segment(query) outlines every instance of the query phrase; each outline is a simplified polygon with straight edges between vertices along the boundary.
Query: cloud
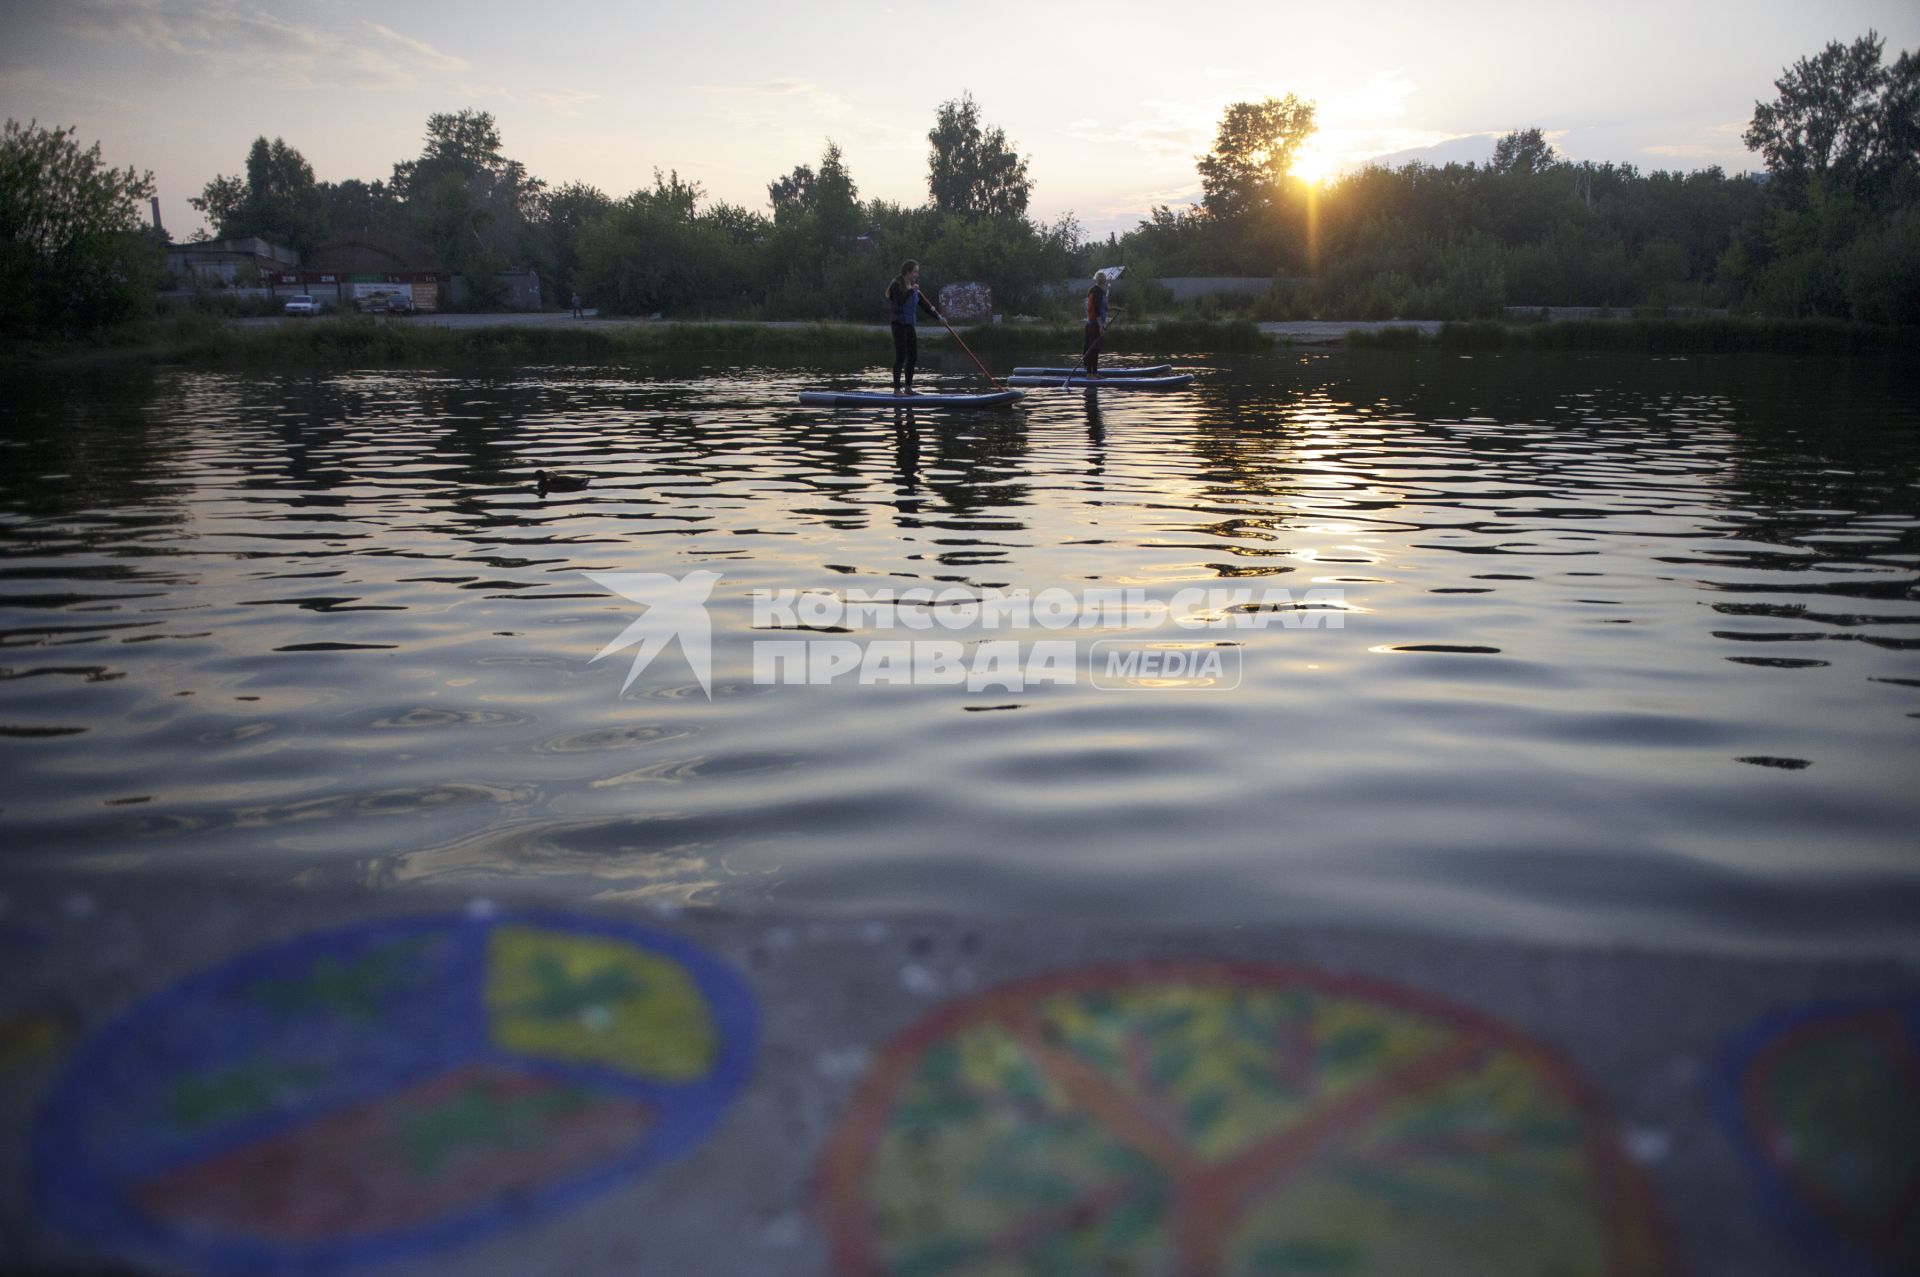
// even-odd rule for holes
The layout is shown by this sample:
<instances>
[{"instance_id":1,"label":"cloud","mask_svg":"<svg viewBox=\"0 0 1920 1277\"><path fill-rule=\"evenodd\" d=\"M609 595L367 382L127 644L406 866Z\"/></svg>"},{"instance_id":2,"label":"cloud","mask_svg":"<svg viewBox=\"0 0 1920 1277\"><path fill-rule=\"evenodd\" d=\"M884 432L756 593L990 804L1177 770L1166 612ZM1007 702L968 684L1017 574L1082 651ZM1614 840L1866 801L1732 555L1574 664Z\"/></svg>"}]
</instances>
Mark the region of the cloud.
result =
<instances>
[{"instance_id":1,"label":"cloud","mask_svg":"<svg viewBox=\"0 0 1920 1277\"><path fill-rule=\"evenodd\" d=\"M907 127L892 122L894 115L866 108L858 101L805 78L778 78L738 84L702 84L695 91L708 97L711 106L702 110L708 136L729 139L722 149L737 157L730 170L741 174L743 164L771 164L782 171L797 162L815 164L828 137L841 146L849 169L866 198L892 191L893 183L876 176L876 169L895 170L894 158L923 155L927 144L925 127ZM751 138L751 148L740 147L730 139Z\"/></svg>"},{"instance_id":2,"label":"cloud","mask_svg":"<svg viewBox=\"0 0 1920 1277\"><path fill-rule=\"evenodd\" d=\"M133 121L150 128L159 123L178 126L185 123L180 116L162 104L135 101L129 98L95 92L83 81L47 74L42 67L0 67L0 94L31 94L43 102L56 101L66 106L101 112ZM65 116L57 122L26 112L28 118L38 118L45 128L61 127L70 122Z\"/></svg>"},{"instance_id":3,"label":"cloud","mask_svg":"<svg viewBox=\"0 0 1920 1277\"><path fill-rule=\"evenodd\" d=\"M1405 114L1407 100L1418 88L1397 69L1378 71L1363 85L1325 99L1320 104L1316 117L1324 124L1346 124L1350 122L1392 119Z\"/></svg>"},{"instance_id":4,"label":"cloud","mask_svg":"<svg viewBox=\"0 0 1920 1277\"><path fill-rule=\"evenodd\" d=\"M1697 144L1664 144L1641 147L1641 153L1676 158L1698 158L1711 156L1723 153L1724 148Z\"/></svg>"},{"instance_id":5,"label":"cloud","mask_svg":"<svg viewBox=\"0 0 1920 1277\"><path fill-rule=\"evenodd\" d=\"M835 120L848 115L853 107L847 98L815 82L795 79L771 79L746 84L700 86L700 91L716 94L742 102L748 112L777 110L781 118L790 118L799 109L817 117Z\"/></svg>"},{"instance_id":6,"label":"cloud","mask_svg":"<svg viewBox=\"0 0 1920 1277\"><path fill-rule=\"evenodd\" d=\"M1215 123L1205 112L1186 105L1148 102L1141 104L1158 113L1112 125L1099 119L1083 118L1064 126L1068 135L1082 142L1112 144L1154 157L1190 160L1209 149Z\"/></svg>"},{"instance_id":7,"label":"cloud","mask_svg":"<svg viewBox=\"0 0 1920 1277\"><path fill-rule=\"evenodd\" d=\"M1738 160L1747 154L1743 136L1748 126L1746 121L1710 125L1696 133L1696 140L1666 143L1643 146L1638 150L1643 154L1675 159Z\"/></svg>"},{"instance_id":8,"label":"cloud","mask_svg":"<svg viewBox=\"0 0 1920 1277\"><path fill-rule=\"evenodd\" d=\"M572 118L578 118L583 115L583 107L602 100L602 95L578 90L561 90L557 91L538 91L526 95L527 99L546 108L556 114Z\"/></svg>"},{"instance_id":9,"label":"cloud","mask_svg":"<svg viewBox=\"0 0 1920 1277\"><path fill-rule=\"evenodd\" d=\"M220 78L272 83L282 87L418 88L423 78L467 69L467 62L380 24L362 21L350 34L285 20L262 9L219 0L73 0L56 4L38 0L46 21L84 40L136 44L152 51L192 61L205 73Z\"/></svg>"},{"instance_id":10,"label":"cloud","mask_svg":"<svg viewBox=\"0 0 1920 1277\"><path fill-rule=\"evenodd\" d=\"M1201 201L1203 192L1195 185L1128 193L1115 202L1096 211L1095 216L1102 219L1132 217L1147 220L1153 207L1166 206L1178 213Z\"/></svg>"},{"instance_id":11,"label":"cloud","mask_svg":"<svg viewBox=\"0 0 1920 1277\"><path fill-rule=\"evenodd\" d=\"M510 88L498 83L488 84L470 82L448 82L447 89L462 101L478 104L487 104L485 110L499 104L515 106L535 106L558 116L573 119L582 118L588 105L606 100L601 94L578 90L543 90L523 91Z\"/></svg>"},{"instance_id":12,"label":"cloud","mask_svg":"<svg viewBox=\"0 0 1920 1277\"><path fill-rule=\"evenodd\" d=\"M363 20L361 25L392 44L430 66L447 71L461 71L468 69L468 63L459 57L443 53L431 46L377 23Z\"/></svg>"},{"instance_id":13,"label":"cloud","mask_svg":"<svg viewBox=\"0 0 1920 1277\"><path fill-rule=\"evenodd\" d=\"M31 89L51 83L47 78L42 68L33 66L0 66L0 92L17 92Z\"/></svg>"},{"instance_id":14,"label":"cloud","mask_svg":"<svg viewBox=\"0 0 1920 1277\"><path fill-rule=\"evenodd\" d=\"M1350 150L1334 168L1335 172L1349 172L1368 167L1397 168L1413 162L1442 167L1449 163L1483 163L1490 157L1497 134L1488 132L1458 134L1416 130L1385 131L1366 145ZM1391 138L1397 139L1399 145L1389 148L1385 144Z\"/></svg>"}]
</instances>

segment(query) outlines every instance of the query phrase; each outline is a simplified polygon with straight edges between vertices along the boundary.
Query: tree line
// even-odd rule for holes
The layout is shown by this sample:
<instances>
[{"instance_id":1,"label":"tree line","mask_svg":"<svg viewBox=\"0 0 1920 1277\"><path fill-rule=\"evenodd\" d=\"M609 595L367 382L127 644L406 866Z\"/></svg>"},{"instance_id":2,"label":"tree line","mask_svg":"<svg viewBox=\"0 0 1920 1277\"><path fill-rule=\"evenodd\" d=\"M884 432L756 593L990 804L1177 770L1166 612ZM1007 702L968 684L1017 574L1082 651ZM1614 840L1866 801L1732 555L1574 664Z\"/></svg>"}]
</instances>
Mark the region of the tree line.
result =
<instances>
[{"instance_id":1,"label":"tree line","mask_svg":"<svg viewBox=\"0 0 1920 1277\"><path fill-rule=\"evenodd\" d=\"M430 116L420 152L374 180L317 181L306 159L282 139L257 138L236 175L216 175L192 201L220 238L258 236L307 251L329 238L380 232L427 245L444 269L467 276L473 305L493 304L496 271L531 266L556 305L576 291L607 313L872 320L881 284L908 255L924 261L926 283L983 280L1008 312L1043 310L1049 282L1124 263L1144 300L1155 276L1234 274L1273 278L1272 291L1252 304L1262 317L1473 318L1513 305L1723 306L1751 314L1920 323L1920 55L1904 51L1889 64L1873 31L1848 44L1837 42L1783 70L1773 102L1757 103L1744 139L1765 171L1642 172L1630 164L1569 162L1538 127L1500 137L1488 163L1367 168L1319 186L1295 177L1292 163L1316 127L1316 106L1293 95L1227 107L1210 151L1196 160L1202 201L1186 208L1157 207L1131 231L1088 243L1071 214L1048 224L1030 217L1030 162L967 94L940 105L928 134L927 200L913 206L863 198L841 150L829 138L818 159L771 179L759 210L714 199L672 170L620 198L578 181L551 187L508 156L494 116L474 109ZM138 206L151 192L151 175L106 169L66 131L7 123L0 156L0 327L86 326L136 312L153 287L156 236L139 229Z\"/></svg>"},{"instance_id":2,"label":"tree line","mask_svg":"<svg viewBox=\"0 0 1920 1277\"><path fill-rule=\"evenodd\" d=\"M625 314L740 315L773 318L872 318L890 259L916 254L937 263L934 280L983 279L1011 304L1034 299L1038 284L1069 272L1081 236L1071 218L1046 226L1026 217L1032 186L1027 161L998 128L987 126L971 94L941 105L928 136L928 202L916 208L862 198L838 145L828 138L817 163L799 165L769 182L767 206L759 210L709 198L699 184L657 169L650 184L619 198L579 181L550 188L505 154L500 129L491 113L469 110L430 116L420 156L394 165L390 179L319 182L300 153L280 139L254 141L241 174L216 176L191 203L224 239L258 236L307 251L329 238L371 233L397 236L430 248L441 268L466 276L472 301L486 306L494 274L511 266L537 270L549 301L559 305L578 292L602 310Z\"/></svg>"},{"instance_id":3,"label":"tree line","mask_svg":"<svg viewBox=\"0 0 1920 1277\"><path fill-rule=\"evenodd\" d=\"M1746 314L1920 323L1920 55L1906 51L1887 64L1882 39L1870 32L1849 44L1837 42L1784 70L1773 102L1758 103L1743 140L1765 163L1762 173L1641 171L1629 164L1572 162L1557 154L1539 127L1499 138L1488 163L1366 168L1319 187L1291 176L1291 159L1314 131L1313 104L1290 97L1228 108L1211 153L1199 162L1203 202L1182 210L1160 207L1116 244L1140 275L1271 274L1279 282L1260 306L1273 317L1470 318L1497 315L1503 306L1724 307Z\"/></svg>"}]
</instances>

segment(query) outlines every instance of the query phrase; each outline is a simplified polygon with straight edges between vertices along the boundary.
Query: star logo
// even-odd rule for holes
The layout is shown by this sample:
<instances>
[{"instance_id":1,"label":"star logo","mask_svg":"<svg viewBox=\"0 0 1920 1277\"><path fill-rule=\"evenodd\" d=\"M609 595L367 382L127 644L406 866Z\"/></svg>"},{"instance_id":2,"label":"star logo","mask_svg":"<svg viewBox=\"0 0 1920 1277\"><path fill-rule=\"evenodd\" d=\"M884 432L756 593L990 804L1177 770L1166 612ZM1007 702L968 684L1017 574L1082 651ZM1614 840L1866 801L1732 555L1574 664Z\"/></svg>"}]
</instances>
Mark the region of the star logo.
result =
<instances>
[{"instance_id":1,"label":"star logo","mask_svg":"<svg viewBox=\"0 0 1920 1277\"><path fill-rule=\"evenodd\" d=\"M663 573L583 573L603 588L643 606L645 612L590 660L596 661L637 644L631 667L621 690L623 694L658 653L677 637L683 654L706 695L711 701L711 625L705 604L722 573L698 569L678 578Z\"/></svg>"}]
</instances>

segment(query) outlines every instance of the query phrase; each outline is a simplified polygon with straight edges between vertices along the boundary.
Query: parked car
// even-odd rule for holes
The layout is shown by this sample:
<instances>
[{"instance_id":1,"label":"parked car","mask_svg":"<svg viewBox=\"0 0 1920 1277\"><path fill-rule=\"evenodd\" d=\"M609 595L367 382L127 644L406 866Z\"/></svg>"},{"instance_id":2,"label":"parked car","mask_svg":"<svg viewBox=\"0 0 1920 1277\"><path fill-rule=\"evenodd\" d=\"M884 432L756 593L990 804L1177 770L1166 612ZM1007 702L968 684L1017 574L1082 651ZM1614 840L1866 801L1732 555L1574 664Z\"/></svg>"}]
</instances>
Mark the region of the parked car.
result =
<instances>
[{"instance_id":1,"label":"parked car","mask_svg":"<svg viewBox=\"0 0 1920 1277\"><path fill-rule=\"evenodd\" d=\"M316 315L320 308L315 299L311 295L302 294L291 297L285 304L284 311L286 315L304 315L309 316Z\"/></svg>"},{"instance_id":2,"label":"parked car","mask_svg":"<svg viewBox=\"0 0 1920 1277\"><path fill-rule=\"evenodd\" d=\"M409 315L414 313L414 305L412 299L404 294L396 293L389 296L386 301L386 309L389 314L398 315Z\"/></svg>"}]
</instances>

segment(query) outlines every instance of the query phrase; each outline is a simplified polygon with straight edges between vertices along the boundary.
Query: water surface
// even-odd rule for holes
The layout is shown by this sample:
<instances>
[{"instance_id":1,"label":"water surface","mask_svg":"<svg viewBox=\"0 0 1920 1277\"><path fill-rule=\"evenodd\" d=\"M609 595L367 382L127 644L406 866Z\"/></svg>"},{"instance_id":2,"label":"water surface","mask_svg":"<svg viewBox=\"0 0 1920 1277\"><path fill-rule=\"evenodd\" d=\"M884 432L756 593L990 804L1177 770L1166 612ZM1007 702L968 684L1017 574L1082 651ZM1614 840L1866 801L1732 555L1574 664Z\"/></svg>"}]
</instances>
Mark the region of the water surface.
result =
<instances>
[{"instance_id":1,"label":"water surface","mask_svg":"<svg viewBox=\"0 0 1920 1277\"><path fill-rule=\"evenodd\" d=\"M1663 944L1915 948L1920 916L1920 401L1913 381L1877 361L1301 353L1181 360L1202 374L1188 392L1038 392L1014 413L904 416L799 409L800 387L880 380L876 368L688 366L273 374L177 370L16 380L0 405L0 812L6 869L185 870L306 883L530 883L564 900L646 898L756 909L911 909L1179 924L1301 919ZM1233 631L1244 676L1234 692L755 685L750 590L1236 586L1341 589L1342 628ZM621 694L627 658L588 661L638 613L582 573L716 571L712 699L671 649ZM538 496L529 478L541 466L593 474L587 492ZM926 386L967 384L958 364Z\"/></svg>"}]
</instances>

